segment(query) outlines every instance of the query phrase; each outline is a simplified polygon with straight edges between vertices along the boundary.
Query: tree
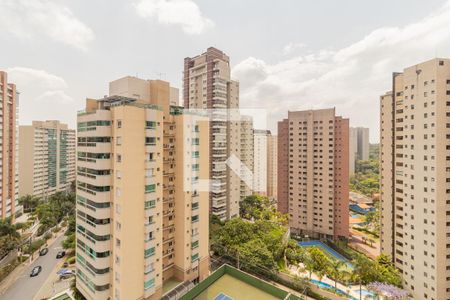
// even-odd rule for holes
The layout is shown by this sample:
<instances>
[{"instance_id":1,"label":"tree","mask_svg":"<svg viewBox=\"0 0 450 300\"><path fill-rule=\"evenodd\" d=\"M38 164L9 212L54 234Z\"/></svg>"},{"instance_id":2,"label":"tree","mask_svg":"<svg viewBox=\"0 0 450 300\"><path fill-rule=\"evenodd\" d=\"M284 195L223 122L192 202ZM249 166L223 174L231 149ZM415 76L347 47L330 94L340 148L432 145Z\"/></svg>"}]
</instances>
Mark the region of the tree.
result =
<instances>
[{"instance_id":1,"label":"tree","mask_svg":"<svg viewBox=\"0 0 450 300\"><path fill-rule=\"evenodd\" d=\"M371 282L377 281L377 278L375 262L370 259L364 257L361 255L355 259L353 263L354 267L353 274L352 273L353 280L359 283L360 291L360 299L362 299L362 293L361 289L363 284L365 285Z\"/></svg>"},{"instance_id":2,"label":"tree","mask_svg":"<svg viewBox=\"0 0 450 300\"><path fill-rule=\"evenodd\" d=\"M330 263L331 263L329 258L317 247L310 247L306 250L308 251L312 261L312 271L314 271L318 275L320 279L325 275L327 270L329 269Z\"/></svg>"},{"instance_id":3,"label":"tree","mask_svg":"<svg viewBox=\"0 0 450 300\"><path fill-rule=\"evenodd\" d=\"M33 212L39 204L41 200L41 199L32 195L27 195L20 197L18 200L19 204L23 206L24 210L24 212Z\"/></svg>"},{"instance_id":4,"label":"tree","mask_svg":"<svg viewBox=\"0 0 450 300\"><path fill-rule=\"evenodd\" d=\"M10 251L18 247L20 243L20 235L17 230L18 230L19 225L12 224L11 218L7 218L0 221L0 259L7 255Z\"/></svg>"},{"instance_id":5,"label":"tree","mask_svg":"<svg viewBox=\"0 0 450 300\"><path fill-rule=\"evenodd\" d=\"M329 273L333 279L335 283L335 289L337 289L337 281L342 278L341 275L341 270L344 265L344 262L340 260L332 260L329 265Z\"/></svg>"},{"instance_id":6,"label":"tree","mask_svg":"<svg viewBox=\"0 0 450 300\"><path fill-rule=\"evenodd\" d=\"M242 218L249 219L260 219L262 211L270 206L270 202L268 198L263 196L257 195L250 195L252 196L248 196L241 201L240 206L240 215Z\"/></svg>"},{"instance_id":7,"label":"tree","mask_svg":"<svg viewBox=\"0 0 450 300\"><path fill-rule=\"evenodd\" d=\"M266 244L260 239L253 239L242 245L238 247L238 252L240 257L242 261L252 266L261 266L271 270L275 269L276 264L272 252L268 248Z\"/></svg>"}]
</instances>

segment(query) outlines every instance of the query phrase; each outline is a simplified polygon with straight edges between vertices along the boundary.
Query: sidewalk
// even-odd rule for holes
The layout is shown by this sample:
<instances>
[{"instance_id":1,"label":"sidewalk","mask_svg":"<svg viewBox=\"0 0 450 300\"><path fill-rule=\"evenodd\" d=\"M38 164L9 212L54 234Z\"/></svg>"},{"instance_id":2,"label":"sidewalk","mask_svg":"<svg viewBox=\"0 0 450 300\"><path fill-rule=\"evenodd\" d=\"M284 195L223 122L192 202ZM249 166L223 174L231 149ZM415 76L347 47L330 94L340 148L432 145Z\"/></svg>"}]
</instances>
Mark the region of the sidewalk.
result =
<instances>
[{"instance_id":1,"label":"sidewalk","mask_svg":"<svg viewBox=\"0 0 450 300\"><path fill-rule=\"evenodd\" d=\"M0 295L1 295L7 291L15 282L21 275L26 268L30 265L36 260L38 259L39 255L39 250L36 251L36 252L32 254L32 260L31 258L24 262L18 266L1 282L0 283ZM47 244L49 248L52 244L53 244L55 240L65 233L66 227L63 227L56 235L47 241Z\"/></svg>"}]
</instances>

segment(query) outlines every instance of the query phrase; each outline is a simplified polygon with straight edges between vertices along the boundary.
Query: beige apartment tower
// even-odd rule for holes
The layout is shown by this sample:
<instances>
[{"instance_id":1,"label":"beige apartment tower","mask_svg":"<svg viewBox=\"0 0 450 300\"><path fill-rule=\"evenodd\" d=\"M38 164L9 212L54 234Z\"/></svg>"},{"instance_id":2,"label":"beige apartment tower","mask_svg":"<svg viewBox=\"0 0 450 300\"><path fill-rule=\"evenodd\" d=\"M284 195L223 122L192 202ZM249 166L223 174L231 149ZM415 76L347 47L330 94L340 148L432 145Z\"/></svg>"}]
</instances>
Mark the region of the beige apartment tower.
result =
<instances>
[{"instance_id":1,"label":"beige apartment tower","mask_svg":"<svg viewBox=\"0 0 450 300\"><path fill-rule=\"evenodd\" d=\"M183 92L184 108L189 109L207 110L210 116L210 194L210 212L223 220L239 216L239 203L241 195L240 189L241 183L240 174L236 174L227 164L227 160L234 156L239 159L241 154L240 132L239 103L239 83L231 79L229 58L224 52L210 46L205 53L192 58L184 58L184 79Z\"/></svg>"},{"instance_id":2,"label":"beige apartment tower","mask_svg":"<svg viewBox=\"0 0 450 300\"><path fill-rule=\"evenodd\" d=\"M288 112L288 118L278 123L278 208L281 212L289 214L289 225L292 232L312 237L332 239L347 239L349 235L348 219L349 203L349 190L348 186L349 178L349 120L335 115L335 109L321 109L315 110Z\"/></svg>"},{"instance_id":3,"label":"beige apartment tower","mask_svg":"<svg viewBox=\"0 0 450 300\"><path fill-rule=\"evenodd\" d=\"M278 178L277 173L278 149L277 144L278 136L270 134L267 137L267 196L272 200L276 201L277 195L277 183Z\"/></svg>"},{"instance_id":4,"label":"beige apartment tower","mask_svg":"<svg viewBox=\"0 0 450 300\"><path fill-rule=\"evenodd\" d=\"M241 182L240 195L240 199L243 200L244 198L253 194L253 179L254 157L254 148L253 125L253 121L252 117L248 116L241 116L240 128L241 136L241 157L240 159L242 163L240 173Z\"/></svg>"},{"instance_id":5,"label":"beige apartment tower","mask_svg":"<svg viewBox=\"0 0 450 300\"><path fill-rule=\"evenodd\" d=\"M86 99L86 110L78 114L78 128L87 128L78 132L77 217L77 287L88 300L117 299L160 299L182 283L187 287L209 275L209 194L205 183L209 178L209 126L207 118L184 111L182 107L169 105L176 103L178 91L170 86L168 82L125 77L110 83L110 96L98 100Z\"/></svg>"},{"instance_id":6,"label":"beige apartment tower","mask_svg":"<svg viewBox=\"0 0 450 300\"><path fill-rule=\"evenodd\" d=\"M40 197L46 197L60 191L67 191L75 180L75 130L69 129L67 125L55 120L48 121L33 121L31 125L24 125L19 127L19 175L20 189L19 196L32 195ZM79 128L82 132L85 128Z\"/></svg>"},{"instance_id":7,"label":"beige apartment tower","mask_svg":"<svg viewBox=\"0 0 450 300\"><path fill-rule=\"evenodd\" d=\"M18 203L18 194L19 190L18 183L18 109L18 92L15 84L9 83L6 72L0 71L0 139L1 143L0 150L0 178L1 182L0 189L0 218L12 217L21 212L21 208Z\"/></svg>"},{"instance_id":8,"label":"beige apartment tower","mask_svg":"<svg viewBox=\"0 0 450 300\"><path fill-rule=\"evenodd\" d=\"M254 150L253 155L254 159L253 178L253 193L260 195L267 196L268 176L268 135L270 135L270 131L264 130L255 129L253 132L254 136Z\"/></svg>"},{"instance_id":9,"label":"beige apartment tower","mask_svg":"<svg viewBox=\"0 0 450 300\"><path fill-rule=\"evenodd\" d=\"M381 170L381 194L382 214L381 251L391 256L396 266L402 273L405 288L413 294L415 299L440 300L450 299L450 141L450 59L437 58L407 68L401 73L393 73L392 90L381 97L381 154L380 158Z\"/></svg>"},{"instance_id":10,"label":"beige apartment tower","mask_svg":"<svg viewBox=\"0 0 450 300\"><path fill-rule=\"evenodd\" d=\"M364 160L364 161L369 159L369 146L370 148L369 139L369 128L357 127L350 127L349 136L349 172L351 176L355 173L356 163L359 160Z\"/></svg>"}]
</instances>

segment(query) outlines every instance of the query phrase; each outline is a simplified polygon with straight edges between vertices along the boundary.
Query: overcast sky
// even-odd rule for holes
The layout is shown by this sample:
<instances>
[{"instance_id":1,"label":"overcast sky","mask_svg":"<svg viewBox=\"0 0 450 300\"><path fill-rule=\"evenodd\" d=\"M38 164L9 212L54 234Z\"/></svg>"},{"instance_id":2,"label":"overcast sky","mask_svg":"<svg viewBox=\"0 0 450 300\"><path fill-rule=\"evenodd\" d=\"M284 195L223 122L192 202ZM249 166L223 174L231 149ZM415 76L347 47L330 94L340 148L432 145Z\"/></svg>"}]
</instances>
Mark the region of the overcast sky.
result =
<instances>
[{"instance_id":1,"label":"overcast sky","mask_svg":"<svg viewBox=\"0 0 450 300\"><path fill-rule=\"evenodd\" d=\"M349 0L276 0L170 0L0 0L0 70L6 70L20 91L20 124L29 124L32 120L59 119L75 127L77 109L82 109L86 97L99 98L106 94L109 81L128 75L149 79L159 78L170 81L173 86L181 87L183 57L198 55L212 45L224 51L231 57L232 76L241 83L241 107L268 110L268 128L276 131L276 122L286 116L288 110L300 110L313 108L336 107L338 114L350 118L351 126L363 126L371 128L371 141L378 141L379 95L390 89L392 72L434 57L450 57L450 1L436 0L379 0L375 1Z\"/></svg>"}]
</instances>

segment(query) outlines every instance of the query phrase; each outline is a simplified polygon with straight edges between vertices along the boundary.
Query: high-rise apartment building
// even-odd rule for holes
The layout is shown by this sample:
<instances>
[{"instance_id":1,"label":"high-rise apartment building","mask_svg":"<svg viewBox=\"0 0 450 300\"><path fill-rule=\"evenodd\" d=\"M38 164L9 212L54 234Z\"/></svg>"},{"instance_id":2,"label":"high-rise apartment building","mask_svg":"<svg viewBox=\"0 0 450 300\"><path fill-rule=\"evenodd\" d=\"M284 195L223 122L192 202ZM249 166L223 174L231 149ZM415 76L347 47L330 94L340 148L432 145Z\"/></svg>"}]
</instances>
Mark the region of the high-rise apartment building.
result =
<instances>
[{"instance_id":1,"label":"high-rise apartment building","mask_svg":"<svg viewBox=\"0 0 450 300\"><path fill-rule=\"evenodd\" d=\"M228 167L227 160L234 155L239 158L241 153L239 113L235 111L239 108L239 83L231 79L229 57L218 49L211 47L204 53L192 58L184 58L184 78L183 93L184 107L190 109L198 109L209 110L210 118L210 176L211 181L210 204L211 213L217 216L222 220L233 218L239 215L240 187L240 174L237 174Z\"/></svg>"},{"instance_id":2,"label":"high-rise apartment building","mask_svg":"<svg viewBox=\"0 0 450 300\"><path fill-rule=\"evenodd\" d=\"M382 224L381 235L381 252L391 255L393 261L402 274L405 287L414 295L414 299L441 300L450 299L450 175L450 59L437 58L407 68L401 73L394 73L392 91L381 96L381 147L380 151Z\"/></svg>"},{"instance_id":3,"label":"high-rise apartment building","mask_svg":"<svg viewBox=\"0 0 450 300\"><path fill-rule=\"evenodd\" d=\"M166 82L158 80L144 80L133 77L126 77L110 83L110 96L98 100L86 99L86 110L78 115L78 127L87 129L78 132L77 165L77 287L87 299L159 299L179 283L189 284L204 279L209 273L209 201L208 188L204 186L209 178L209 124L207 118L186 111L181 107L169 105L176 102L177 91Z\"/></svg>"},{"instance_id":4,"label":"high-rise apartment building","mask_svg":"<svg viewBox=\"0 0 450 300\"><path fill-rule=\"evenodd\" d=\"M19 190L18 183L18 109L18 92L15 84L9 83L6 72L0 71L0 139L1 143L0 150L0 178L1 182L0 189L0 218L13 217L22 210L18 203L18 194Z\"/></svg>"},{"instance_id":5,"label":"high-rise apartment building","mask_svg":"<svg viewBox=\"0 0 450 300\"><path fill-rule=\"evenodd\" d=\"M265 130L261 130L255 129L253 133L254 133L254 153L253 184L253 192L260 195L267 196L267 190L268 182L267 178L268 174L268 135L270 135L270 131Z\"/></svg>"},{"instance_id":6,"label":"high-rise apartment building","mask_svg":"<svg viewBox=\"0 0 450 300\"><path fill-rule=\"evenodd\" d=\"M278 153L277 142L278 136L269 134L267 137L268 144L267 145L267 195L271 200L276 200L277 196L277 186L278 182L277 169Z\"/></svg>"},{"instance_id":7,"label":"high-rise apartment building","mask_svg":"<svg viewBox=\"0 0 450 300\"><path fill-rule=\"evenodd\" d=\"M242 165L240 172L241 172L240 179L241 177L240 197L242 201L244 198L253 194L253 179L254 157L254 148L253 125L253 121L252 117L248 116L241 116L240 128L241 136L241 156L240 158Z\"/></svg>"},{"instance_id":8,"label":"high-rise apartment building","mask_svg":"<svg viewBox=\"0 0 450 300\"><path fill-rule=\"evenodd\" d=\"M348 171L349 163L349 120L335 115L335 109L322 109L315 110L288 112L288 118L278 123L278 185L278 206L281 213L286 211L289 215L289 225L292 232L322 238L348 238L349 234L348 222L349 196L349 175Z\"/></svg>"},{"instance_id":9,"label":"high-rise apartment building","mask_svg":"<svg viewBox=\"0 0 450 300\"><path fill-rule=\"evenodd\" d=\"M41 197L45 197L54 194L55 192L68 190L71 186L75 179L75 130L69 129L67 125L55 120L49 121L33 121L31 125L24 125L19 127L19 173L20 191L19 196L32 195ZM85 128L78 128L80 132L85 130Z\"/></svg>"},{"instance_id":10,"label":"high-rise apartment building","mask_svg":"<svg viewBox=\"0 0 450 300\"><path fill-rule=\"evenodd\" d=\"M357 127L350 127L349 138L349 172L351 176L355 173L356 163L359 160L369 160L369 128Z\"/></svg>"}]
</instances>

